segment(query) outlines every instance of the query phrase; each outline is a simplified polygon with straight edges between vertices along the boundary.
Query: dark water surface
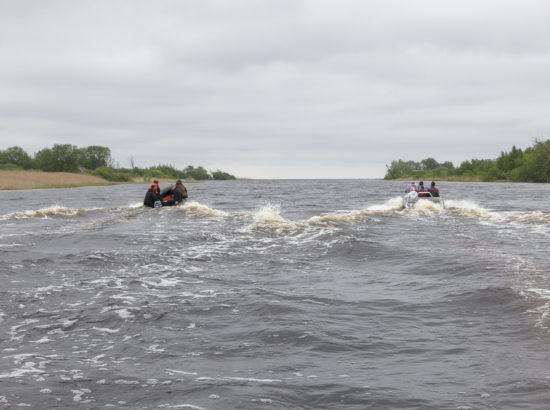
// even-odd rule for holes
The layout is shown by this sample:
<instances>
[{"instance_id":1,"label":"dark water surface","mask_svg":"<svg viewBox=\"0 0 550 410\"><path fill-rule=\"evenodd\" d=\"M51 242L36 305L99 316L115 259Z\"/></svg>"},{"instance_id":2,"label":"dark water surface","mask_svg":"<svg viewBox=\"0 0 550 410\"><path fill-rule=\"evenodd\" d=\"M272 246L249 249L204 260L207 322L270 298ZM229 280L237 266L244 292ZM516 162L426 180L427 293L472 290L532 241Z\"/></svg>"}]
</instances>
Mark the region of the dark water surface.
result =
<instances>
[{"instance_id":1,"label":"dark water surface","mask_svg":"<svg viewBox=\"0 0 550 410\"><path fill-rule=\"evenodd\" d=\"M549 409L550 403L550 184L441 183L447 206L445 211L426 203L413 210L403 210L400 196L409 183L364 180L294 181L219 181L188 185L190 199L183 207L152 210L141 206L146 185L136 185L0 192L0 408L89 409Z\"/></svg>"}]
</instances>

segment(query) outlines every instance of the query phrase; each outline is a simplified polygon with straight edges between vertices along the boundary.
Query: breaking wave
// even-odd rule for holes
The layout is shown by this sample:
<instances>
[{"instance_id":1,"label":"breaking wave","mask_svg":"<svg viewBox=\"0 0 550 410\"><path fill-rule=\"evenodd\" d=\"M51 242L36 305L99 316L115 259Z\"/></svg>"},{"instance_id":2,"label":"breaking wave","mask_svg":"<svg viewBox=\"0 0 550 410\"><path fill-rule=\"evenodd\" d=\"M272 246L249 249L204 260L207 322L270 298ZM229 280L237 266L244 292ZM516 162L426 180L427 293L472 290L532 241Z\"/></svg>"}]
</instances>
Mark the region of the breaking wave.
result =
<instances>
[{"instance_id":1,"label":"breaking wave","mask_svg":"<svg viewBox=\"0 0 550 410\"><path fill-rule=\"evenodd\" d=\"M87 211L90 209L78 209L65 207L57 205L54 205L49 207L36 210L30 210L20 211L4 215L0 217L0 218L4 219L15 218L32 218L37 217L60 216L74 216L81 212Z\"/></svg>"},{"instance_id":2,"label":"breaking wave","mask_svg":"<svg viewBox=\"0 0 550 410\"><path fill-rule=\"evenodd\" d=\"M448 200L446 203L446 209L450 212L463 217L474 217L487 220L506 222L517 222L527 224L545 224L550 223L550 214L544 213L539 211L529 212L521 212L492 211L482 207L473 202L464 200Z\"/></svg>"},{"instance_id":3,"label":"breaking wave","mask_svg":"<svg viewBox=\"0 0 550 410\"><path fill-rule=\"evenodd\" d=\"M495 215L489 211L473 202L465 200L447 200L445 202L447 210L455 214L466 217L477 217L489 219Z\"/></svg>"},{"instance_id":4,"label":"breaking wave","mask_svg":"<svg viewBox=\"0 0 550 410\"><path fill-rule=\"evenodd\" d=\"M209 217L207 216L218 217L224 217L228 215L226 212L219 210L211 208L207 206L194 201L190 201L183 204L183 205L175 208L186 213L186 215L193 216L204 216Z\"/></svg>"},{"instance_id":5,"label":"breaking wave","mask_svg":"<svg viewBox=\"0 0 550 410\"><path fill-rule=\"evenodd\" d=\"M416 203L414 207L409 209L404 209L400 212L405 215L426 216L430 216L444 213L446 210L439 205L428 200L424 200L420 199Z\"/></svg>"},{"instance_id":6,"label":"breaking wave","mask_svg":"<svg viewBox=\"0 0 550 410\"><path fill-rule=\"evenodd\" d=\"M113 211L125 211L138 209L143 207L143 203L135 203L130 205L122 206L94 207L95 208L72 208L59 205L54 205L36 210L27 210L15 212L0 216L0 219L6 219L37 218L43 217L44 218L58 216L64 216L69 217L78 215L85 212L106 210Z\"/></svg>"},{"instance_id":7,"label":"breaking wave","mask_svg":"<svg viewBox=\"0 0 550 410\"><path fill-rule=\"evenodd\" d=\"M253 213L252 218L253 220L248 229L272 229L291 230L299 228L304 225L300 222L296 222L283 218L280 214L280 205L267 204Z\"/></svg>"}]
</instances>

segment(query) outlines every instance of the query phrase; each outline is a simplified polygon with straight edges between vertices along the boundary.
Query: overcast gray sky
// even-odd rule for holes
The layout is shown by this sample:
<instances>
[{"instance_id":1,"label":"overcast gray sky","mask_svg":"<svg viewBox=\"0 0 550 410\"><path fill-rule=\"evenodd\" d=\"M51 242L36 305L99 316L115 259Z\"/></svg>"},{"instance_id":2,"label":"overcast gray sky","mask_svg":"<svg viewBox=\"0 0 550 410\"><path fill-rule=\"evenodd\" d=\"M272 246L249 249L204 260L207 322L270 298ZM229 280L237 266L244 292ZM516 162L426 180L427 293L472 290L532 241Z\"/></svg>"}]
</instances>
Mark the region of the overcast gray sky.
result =
<instances>
[{"instance_id":1,"label":"overcast gray sky","mask_svg":"<svg viewBox=\"0 0 550 410\"><path fill-rule=\"evenodd\" d=\"M120 166L129 166L131 155L139 167L168 163L180 168L190 165L223 170L244 178L377 178L385 175L385 166L395 159L416 160L432 157L441 162L497 157L503 149L532 146L534 138L550 137L550 1L509 1L317 0L127 0L0 0L0 150L17 144L30 153L57 144L109 146Z\"/></svg>"}]
</instances>

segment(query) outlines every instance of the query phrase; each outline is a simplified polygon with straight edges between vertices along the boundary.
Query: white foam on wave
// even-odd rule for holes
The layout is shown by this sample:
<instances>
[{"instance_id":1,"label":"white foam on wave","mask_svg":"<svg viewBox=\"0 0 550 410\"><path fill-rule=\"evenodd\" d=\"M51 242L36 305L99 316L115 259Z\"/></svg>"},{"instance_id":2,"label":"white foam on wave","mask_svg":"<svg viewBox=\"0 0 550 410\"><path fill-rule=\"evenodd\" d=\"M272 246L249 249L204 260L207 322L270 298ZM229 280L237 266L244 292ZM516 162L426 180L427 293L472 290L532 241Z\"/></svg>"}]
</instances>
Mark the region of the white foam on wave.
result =
<instances>
[{"instance_id":1,"label":"white foam on wave","mask_svg":"<svg viewBox=\"0 0 550 410\"><path fill-rule=\"evenodd\" d=\"M46 336L45 336L40 339L35 341L31 341L30 343L34 343L39 344L49 343L52 342L52 339L51 339Z\"/></svg>"},{"instance_id":2,"label":"white foam on wave","mask_svg":"<svg viewBox=\"0 0 550 410\"><path fill-rule=\"evenodd\" d=\"M191 372L179 370L171 369L165 369L165 372L169 374L170 375L178 374L191 375L195 376L198 375L196 372Z\"/></svg>"},{"instance_id":3,"label":"white foam on wave","mask_svg":"<svg viewBox=\"0 0 550 410\"><path fill-rule=\"evenodd\" d=\"M332 222L349 222L370 216L394 214L393 213L403 208L403 201L401 197L394 197L381 204L377 204L371 205L364 209L337 212L309 218L305 223L314 225L321 224L329 224Z\"/></svg>"},{"instance_id":4,"label":"white foam on wave","mask_svg":"<svg viewBox=\"0 0 550 410\"><path fill-rule=\"evenodd\" d=\"M533 261L526 257L502 252L497 254L502 259L506 261L507 271L510 272L515 283L514 288L523 299L530 301L531 307L533 301L537 305L525 312L535 316L535 326L546 329L550 326L550 289L548 286L548 273L545 268L542 268Z\"/></svg>"},{"instance_id":5,"label":"white foam on wave","mask_svg":"<svg viewBox=\"0 0 550 410\"><path fill-rule=\"evenodd\" d=\"M129 310L124 308L125 309L116 309L115 311L119 316L120 318L125 320L134 318L135 317L133 313Z\"/></svg>"},{"instance_id":6,"label":"white foam on wave","mask_svg":"<svg viewBox=\"0 0 550 410\"><path fill-rule=\"evenodd\" d=\"M124 385L135 385L139 384L139 381L135 380L133 380L119 379L115 381L115 384Z\"/></svg>"},{"instance_id":7,"label":"white foam on wave","mask_svg":"<svg viewBox=\"0 0 550 410\"><path fill-rule=\"evenodd\" d=\"M536 326L542 328L546 328L548 325L548 320L550 320L550 289L541 288L539 287L529 287L521 292L522 296L527 297L535 297L544 300L545 302L539 306L535 308L528 310L528 313L534 314L539 317L536 322Z\"/></svg>"},{"instance_id":8,"label":"white foam on wave","mask_svg":"<svg viewBox=\"0 0 550 410\"><path fill-rule=\"evenodd\" d=\"M142 284L147 285L150 287L161 287L159 288L176 287L180 282L180 280L176 278L156 277L154 278L146 278L142 279Z\"/></svg>"},{"instance_id":9,"label":"white foam on wave","mask_svg":"<svg viewBox=\"0 0 550 410\"><path fill-rule=\"evenodd\" d=\"M77 402L81 402L83 404L90 403L90 401L88 400L83 400L83 396L91 393L91 390L86 388L83 388L79 389L72 390L70 391L74 394L73 401Z\"/></svg>"},{"instance_id":10,"label":"white foam on wave","mask_svg":"<svg viewBox=\"0 0 550 410\"><path fill-rule=\"evenodd\" d=\"M158 347L161 345L157 344L154 344L150 346L146 348L145 347L145 352L148 353L161 353L165 351L165 350L166 349Z\"/></svg>"},{"instance_id":11,"label":"white foam on wave","mask_svg":"<svg viewBox=\"0 0 550 410\"><path fill-rule=\"evenodd\" d=\"M46 372L41 369L36 369L36 362L24 362L20 368L16 369L11 372L7 373L0 373L0 379L7 378L18 378L30 375L42 374Z\"/></svg>"},{"instance_id":12,"label":"white foam on wave","mask_svg":"<svg viewBox=\"0 0 550 410\"><path fill-rule=\"evenodd\" d=\"M367 208L367 211L376 212L381 212L383 213L390 212L402 209L404 205L403 202L403 198L399 196L400 197L395 197L391 198L382 204L378 204L372 205Z\"/></svg>"},{"instance_id":13,"label":"white foam on wave","mask_svg":"<svg viewBox=\"0 0 550 410\"><path fill-rule=\"evenodd\" d=\"M88 208L73 208L55 204L54 205L36 210L27 210L19 211L0 216L0 219L7 219L14 218L16 219L41 217L46 218L52 216L74 216L83 212L87 212L101 210L108 210L123 211L143 208L143 204L140 202L133 203L123 206L112 206Z\"/></svg>"},{"instance_id":14,"label":"white foam on wave","mask_svg":"<svg viewBox=\"0 0 550 410\"><path fill-rule=\"evenodd\" d=\"M23 246L23 244L16 243L12 243L10 244L0 244L0 248L14 248Z\"/></svg>"},{"instance_id":15,"label":"white foam on wave","mask_svg":"<svg viewBox=\"0 0 550 410\"><path fill-rule=\"evenodd\" d=\"M450 211L466 217L478 217L488 219L495 217L497 215L471 201L465 200L454 200L450 199L445 201L446 209Z\"/></svg>"},{"instance_id":16,"label":"white foam on wave","mask_svg":"<svg viewBox=\"0 0 550 410\"><path fill-rule=\"evenodd\" d=\"M201 410L207 410L205 408L190 404L162 404L158 406L159 408L178 409L182 409Z\"/></svg>"},{"instance_id":17,"label":"white foam on wave","mask_svg":"<svg viewBox=\"0 0 550 410\"><path fill-rule=\"evenodd\" d=\"M338 212L324 215L311 217L305 220L296 221L285 218L281 215L281 205L268 203L255 211L251 214L252 222L246 227L245 232L257 230L266 231L271 231L286 235L292 233L294 239L301 243L316 240L321 236L329 233L331 230L324 229L339 222L352 221L373 213L367 210L358 210ZM263 245L274 245L269 240ZM289 236L287 240L292 240Z\"/></svg>"},{"instance_id":18,"label":"white foam on wave","mask_svg":"<svg viewBox=\"0 0 550 410\"><path fill-rule=\"evenodd\" d=\"M332 213L319 216L313 216L304 222L311 225L324 225L333 223L340 222L352 221L367 215L371 213L365 210L352 210L352 211L340 213Z\"/></svg>"},{"instance_id":19,"label":"white foam on wave","mask_svg":"<svg viewBox=\"0 0 550 410\"><path fill-rule=\"evenodd\" d=\"M447 200L445 203L448 211L466 217L473 217L495 222L515 222L523 224L540 225L547 225L550 221L550 214L539 211L522 212L515 211L511 212L493 211L486 209L471 201L465 200Z\"/></svg>"},{"instance_id":20,"label":"white foam on wave","mask_svg":"<svg viewBox=\"0 0 550 410\"><path fill-rule=\"evenodd\" d=\"M437 203L432 202L428 200L419 199L416 203L413 208L405 209L401 211L402 214L422 216L432 216L441 214L445 212L445 209Z\"/></svg>"},{"instance_id":21,"label":"white foam on wave","mask_svg":"<svg viewBox=\"0 0 550 410\"><path fill-rule=\"evenodd\" d=\"M141 202L135 202L137 203L133 203L123 206L113 206L109 207L109 209L116 210L126 210L139 209L144 207L143 203Z\"/></svg>"},{"instance_id":22,"label":"white foam on wave","mask_svg":"<svg viewBox=\"0 0 550 410\"><path fill-rule=\"evenodd\" d=\"M199 377L194 380L198 382L205 381L235 381L240 382L257 383L262 384L279 383L283 381L280 379L259 379L255 378L235 377L209 377L203 376L205 377Z\"/></svg>"},{"instance_id":23,"label":"white foam on wave","mask_svg":"<svg viewBox=\"0 0 550 410\"><path fill-rule=\"evenodd\" d=\"M107 328L103 328L95 327L95 325L92 329L102 333L111 333L109 334L118 333L120 330L120 328L115 329Z\"/></svg>"},{"instance_id":24,"label":"white foam on wave","mask_svg":"<svg viewBox=\"0 0 550 410\"><path fill-rule=\"evenodd\" d=\"M253 213L252 218L254 219L248 228L251 229L262 229L289 230L299 228L300 223L283 218L280 214L281 210L280 205L268 204L263 206Z\"/></svg>"},{"instance_id":25,"label":"white foam on wave","mask_svg":"<svg viewBox=\"0 0 550 410\"><path fill-rule=\"evenodd\" d=\"M207 206L194 201L190 201L185 203L177 208L175 208L186 213L186 215L204 217L204 216L219 217L225 217L229 214L223 211L211 208Z\"/></svg>"},{"instance_id":26,"label":"white foam on wave","mask_svg":"<svg viewBox=\"0 0 550 410\"><path fill-rule=\"evenodd\" d=\"M17 218L15 219L24 218L45 217L52 216L73 216L78 214L80 212L87 211L90 209L80 209L70 208L58 205L54 205L49 207L36 210L27 210L15 212L1 216L0 218Z\"/></svg>"},{"instance_id":27,"label":"white foam on wave","mask_svg":"<svg viewBox=\"0 0 550 410\"><path fill-rule=\"evenodd\" d=\"M507 212L502 214L504 219L509 221L513 221L526 224L546 224L550 223L550 215L539 211L535 211L533 212Z\"/></svg>"}]
</instances>

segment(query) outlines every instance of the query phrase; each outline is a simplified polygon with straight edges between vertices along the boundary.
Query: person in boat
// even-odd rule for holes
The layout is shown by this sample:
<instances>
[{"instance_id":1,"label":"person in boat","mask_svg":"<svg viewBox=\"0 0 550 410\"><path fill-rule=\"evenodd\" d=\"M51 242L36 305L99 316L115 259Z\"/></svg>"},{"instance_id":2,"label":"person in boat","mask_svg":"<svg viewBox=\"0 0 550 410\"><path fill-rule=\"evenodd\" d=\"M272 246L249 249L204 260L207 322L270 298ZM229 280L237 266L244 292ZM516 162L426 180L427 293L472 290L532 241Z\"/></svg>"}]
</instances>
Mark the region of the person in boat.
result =
<instances>
[{"instance_id":1,"label":"person in boat","mask_svg":"<svg viewBox=\"0 0 550 410\"><path fill-rule=\"evenodd\" d=\"M415 192L417 191L417 187L416 186L415 181L412 181L410 186L407 190L406 192Z\"/></svg>"},{"instance_id":2,"label":"person in boat","mask_svg":"<svg viewBox=\"0 0 550 410\"><path fill-rule=\"evenodd\" d=\"M186 187L185 187L180 179L178 179L175 185L171 188L172 194L172 198L171 198L166 201L166 205L169 206L173 206L181 204L184 200L188 198L188 195Z\"/></svg>"},{"instance_id":3,"label":"person in boat","mask_svg":"<svg viewBox=\"0 0 550 410\"><path fill-rule=\"evenodd\" d=\"M431 193L432 197L438 197L440 196L440 192L438 187L436 187L436 183L433 181L432 181L429 189L427 190Z\"/></svg>"},{"instance_id":4,"label":"person in boat","mask_svg":"<svg viewBox=\"0 0 550 410\"><path fill-rule=\"evenodd\" d=\"M159 207L165 205L160 195L160 191L158 181L154 180L149 186L143 202L144 205L152 208Z\"/></svg>"},{"instance_id":5,"label":"person in boat","mask_svg":"<svg viewBox=\"0 0 550 410\"><path fill-rule=\"evenodd\" d=\"M417 188L417 192L419 197L427 197L428 195L426 194L427 190L424 186L423 181L420 181L418 186Z\"/></svg>"}]
</instances>

